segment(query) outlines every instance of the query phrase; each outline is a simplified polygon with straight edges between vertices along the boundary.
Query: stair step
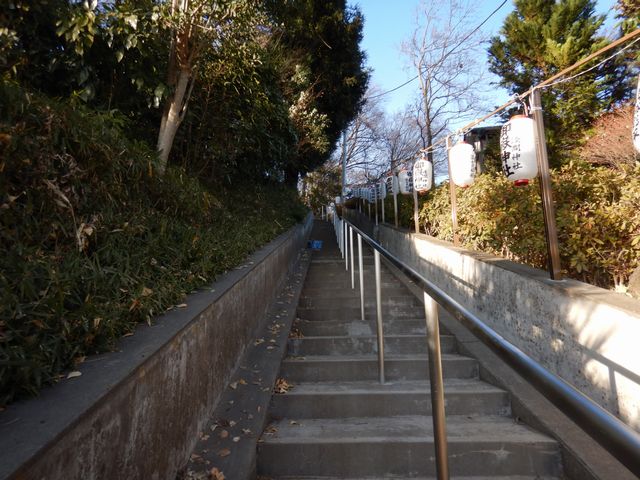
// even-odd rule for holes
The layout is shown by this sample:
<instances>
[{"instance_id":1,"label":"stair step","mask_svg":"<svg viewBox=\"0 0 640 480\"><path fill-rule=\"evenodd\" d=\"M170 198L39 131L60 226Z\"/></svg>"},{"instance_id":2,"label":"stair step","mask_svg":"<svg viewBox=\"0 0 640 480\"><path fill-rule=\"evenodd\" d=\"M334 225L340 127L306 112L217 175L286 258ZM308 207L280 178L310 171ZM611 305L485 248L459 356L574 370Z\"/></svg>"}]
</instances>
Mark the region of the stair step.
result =
<instances>
[{"instance_id":1,"label":"stair step","mask_svg":"<svg viewBox=\"0 0 640 480\"><path fill-rule=\"evenodd\" d=\"M301 298L325 299L328 298L357 298L359 302L360 295L360 291L357 277L356 279L355 286L352 290L350 282L346 287L341 286L333 288L309 288L305 287L302 292ZM387 285L382 291L383 298L402 296L409 296L407 289L396 284L394 285ZM367 284L365 282L365 299L370 298L375 299L376 292L374 282Z\"/></svg>"},{"instance_id":2,"label":"stair step","mask_svg":"<svg viewBox=\"0 0 640 480\"><path fill-rule=\"evenodd\" d=\"M290 357L284 359L281 366L281 376L293 382L356 381L376 380L379 378L377 357L372 355L361 355L359 356L312 356L296 358ZM385 375L387 380L405 380L428 379L428 361L426 355L385 355ZM443 374L448 378L478 378L478 363L473 359L458 355L442 354Z\"/></svg>"},{"instance_id":3,"label":"stair step","mask_svg":"<svg viewBox=\"0 0 640 480\"><path fill-rule=\"evenodd\" d=\"M324 308L360 308L360 301L359 290L356 296L350 297L301 297L299 303L299 308L311 308L315 309ZM382 303L384 307L399 306L422 307L422 304L418 301L416 297L407 293L404 295L393 295L385 294L382 298ZM376 308L376 300L375 295L367 296L365 293L365 309L369 309Z\"/></svg>"},{"instance_id":4,"label":"stair step","mask_svg":"<svg viewBox=\"0 0 640 480\"><path fill-rule=\"evenodd\" d=\"M265 475L294 475L375 476L384 477L398 475L412 476L435 475L435 456L431 416L397 416L392 417L323 419L282 419L268 427L259 447L258 473ZM561 473L561 460L558 446L555 441L507 418L498 416L449 416L447 420L447 434L451 473L455 475L543 475L556 476Z\"/></svg>"},{"instance_id":5,"label":"stair step","mask_svg":"<svg viewBox=\"0 0 640 480\"><path fill-rule=\"evenodd\" d=\"M300 319L296 321L295 327L306 336L355 335L374 335L376 332L376 324L373 318L365 322L357 320L349 321L307 321ZM407 319L397 320L392 318L388 319L385 318L383 322L383 328L385 335L392 334L409 334L426 335L425 319ZM445 329L441 325L441 333L446 333Z\"/></svg>"},{"instance_id":6,"label":"stair step","mask_svg":"<svg viewBox=\"0 0 640 480\"><path fill-rule=\"evenodd\" d=\"M468 476L451 476L449 480L561 480L561 478L556 476L525 475L489 476ZM388 480L388 477L347 478L342 477L326 476L319 477L315 476L305 476L303 477L295 476L280 477L269 477L269 480ZM402 477L394 476L392 480L436 480L436 477Z\"/></svg>"},{"instance_id":7,"label":"stair step","mask_svg":"<svg viewBox=\"0 0 640 480\"><path fill-rule=\"evenodd\" d=\"M302 319L314 321L339 320L350 320L360 318L361 312L360 307L328 308L309 308L299 307L297 310L297 316ZM416 306L394 305L383 305L382 309L383 319L419 318L424 317L424 311L423 307ZM376 311L375 307L365 307L365 318L376 318Z\"/></svg>"},{"instance_id":8,"label":"stair step","mask_svg":"<svg viewBox=\"0 0 640 480\"><path fill-rule=\"evenodd\" d=\"M377 337L373 335L365 336L306 336L302 338L289 338L288 343L289 354L297 356L324 355L341 355L372 354L377 352ZM425 335L386 335L384 338L385 354L427 354L427 341ZM452 353L456 351L455 337L449 335L440 335L442 353Z\"/></svg>"},{"instance_id":9,"label":"stair step","mask_svg":"<svg viewBox=\"0 0 640 480\"><path fill-rule=\"evenodd\" d=\"M343 382L307 383L295 384L288 393L273 396L271 412L274 417L311 418L365 417L408 415L431 415L430 383L423 381L398 381L382 384L375 382ZM446 411L447 415L472 415L476 414L497 415L509 415L511 410L507 392L484 382L473 379L447 379L444 384Z\"/></svg>"}]
</instances>

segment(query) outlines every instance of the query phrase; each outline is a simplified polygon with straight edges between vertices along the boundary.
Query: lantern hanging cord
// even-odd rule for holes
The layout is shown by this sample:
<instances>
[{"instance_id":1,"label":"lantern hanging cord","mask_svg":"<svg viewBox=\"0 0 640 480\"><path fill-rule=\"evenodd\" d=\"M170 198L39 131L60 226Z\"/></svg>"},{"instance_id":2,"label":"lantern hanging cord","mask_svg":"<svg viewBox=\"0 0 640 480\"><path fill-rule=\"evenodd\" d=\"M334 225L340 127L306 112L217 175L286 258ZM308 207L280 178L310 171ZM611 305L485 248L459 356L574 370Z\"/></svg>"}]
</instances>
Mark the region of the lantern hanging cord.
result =
<instances>
[{"instance_id":1,"label":"lantern hanging cord","mask_svg":"<svg viewBox=\"0 0 640 480\"><path fill-rule=\"evenodd\" d=\"M508 108L519 100L523 101L536 89L550 87L558 83L570 80L586 73L606 62L629 48L634 44L640 40L640 27L634 31L626 35L568 67L544 81L533 87L502 105L486 115L473 121L456 131L457 134L469 131L476 126ZM603 61L599 64L585 71L562 80L563 76L573 71L587 63L591 60L636 37L639 37L625 47ZM441 146L446 140L446 136L436 141L429 147L419 150L423 153L433 152L437 146Z\"/></svg>"},{"instance_id":2,"label":"lantern hanging cord","mask_svg":"<svg viewBox=\"0 0 640 480\"><path fill-rule=\"evenodd\" d=\"M597 64L583 71L569 77L562 78L551 83L543 86L537 88L547 88L552 87L556 85L570 81L588 73L596 69L632 47L634 45L640 41L640 37L633 41L610 56L606 58Z\"/></svg>"}]
</instances>

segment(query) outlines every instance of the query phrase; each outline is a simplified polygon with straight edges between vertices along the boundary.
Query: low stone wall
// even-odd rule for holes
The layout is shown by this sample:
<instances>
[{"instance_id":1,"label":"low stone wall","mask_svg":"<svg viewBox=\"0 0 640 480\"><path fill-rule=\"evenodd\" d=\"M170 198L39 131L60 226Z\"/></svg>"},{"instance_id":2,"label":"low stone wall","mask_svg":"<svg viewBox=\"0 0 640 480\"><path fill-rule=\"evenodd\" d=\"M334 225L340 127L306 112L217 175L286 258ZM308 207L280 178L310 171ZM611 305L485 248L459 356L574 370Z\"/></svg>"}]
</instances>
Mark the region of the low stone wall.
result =
<instances>
[{"instance_id":1,"label":"low stone wall","mask_svg":"<svg viewBox=\"0 0 640 480\"><path fill-rule=\"evenodd\" d=\"M640 431L640 301L574 280L552 281L546 272L485 254L469 251L421 234L413 234L385 225L376 228L378 241L391 252L420 272L485 321L492 328L550 370L564 379L636 430Z\"/></svg>"},{"instance_id":2,"label":"low stone wall","mask_svg":"<svg viewBox=\"0 0 640 480\"><path fill-rule=\"evenodd\" d=\"M12 405L0 415L0 478L61 480L148 479L174 480L178 469L185 464L244 350L297 259L300 249L305 246L312 224L311 215L304 223L293 228L250 257L245 265L227 274L205 290L191 295L185 301L187 307L174 310L156 319L151 326L141 325L132 336L122 339L116 352L88 358L79 368L81 375L44 390L39 398Z\"/></svg>"}]
</instances>

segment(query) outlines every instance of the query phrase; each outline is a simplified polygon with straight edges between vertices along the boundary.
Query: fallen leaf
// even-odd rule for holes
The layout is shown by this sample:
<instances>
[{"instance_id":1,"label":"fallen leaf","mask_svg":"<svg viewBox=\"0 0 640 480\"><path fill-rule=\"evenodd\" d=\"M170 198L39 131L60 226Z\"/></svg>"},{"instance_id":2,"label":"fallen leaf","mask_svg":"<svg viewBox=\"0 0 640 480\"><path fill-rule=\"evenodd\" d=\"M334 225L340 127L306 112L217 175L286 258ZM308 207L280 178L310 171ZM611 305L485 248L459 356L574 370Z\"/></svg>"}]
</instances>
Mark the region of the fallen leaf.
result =
<instances>
[{"instance_id":1,"label":"fallen leaf","mask_svg":"<svg viewBox=\"0 0 640 480\"><path fill-rule=\"evenodd\" d=\"M299 425L301 424L296 421L292 420L288 423L291 425Z\"/></svg>"},{"instance_id":2,"label":"fallen leaf","mask_svg":"<svg viewBox=\"0 0 640 480\"><path fill-rule=\"evenodd\" d=\"M66 378L69 379L79 377L83 374L82 373L78 371L73 371L69 373Z\"/></svg>"},{"instance_id":3,"label":"fallen leaf","mask_svg":"<svg viewBox=\"0 0 640 480\"><path fill-rule=\"evenodd\" d=\"M246 435L251 435L252 433L253 432L249 429L242 429L242 433Z\"/></svg>"},{"instance_id":4,"label":"fallen leaf","mask_svg":"<svg viewBox=\"0 0 640 480\"><path fill-rule=\"evenodd\" d=\"M254 345L257 346L265 342L265 339L264 338L260 338L255 340Z\"/></svg>"},{"instance_id":5,"label":"fallen leaf","mask_svg":"<svg viewBox=\"0 0 640 480\"><path fill-rule=\"evenodd\" d=\"M244 379L240 379L239 381L238 379L238 383L242 385L247 385L247 383Z\"/></svg>"},{"instance_id":6,"label":"fallen leaf","mask_svg":"<svg viewBox=\"0 0 640 480\"><path fill-rule=\"evenodd\" d=\"M214 466L209 473L210 478L213 480L225 480L225 477L223 473L216 468Z\"/></svg>"},{"instance_id":7,"label":"fallen leaf","mask_svg":"<svg viewBox=\"0 0 640 480\"><path fill-rule=\"evenodd\" d=\"M234 427L237 423L236 421L231 420L230 422L229 420L229 425L230 427Z\"/></svg>"},{"instance_id":8,"label":"fallen leaf","mask_svg":"<svg viewBox=\"0 0 640 480\"><path fill-rule=\"evenodd\" d=\"M187 306L187 304L186 303L182 303L175 306L178 308L186 308Z\"/></svg>"},{"instance_id":9,"label":"fallen leaf","mask_svg":"<svg viewBox=\"0 0 640 480\"><path fill-rule=\"evenodd\" d=\"M235 443L239 442L240 441L240 437L238 435L237 437L233 437L232 441Z\"/></svg>"},{"instance_id":10,"label":"fallen leaf","mask_svg":"<svg viewBox=\"0 0 640 480\"><path fill-rule=\"evenodd\" d=\"M149 288L145 287L144 286L141 294L144 298L145 297L149 296L153 294L153 290Z\"/></svg>"},{"instance_id":11,"label":"fallen leaf","mask_svg":"<svg viewBox=\"0 0 640 480\"><path fill-rule=\"evenodd\" d=\"M230 450L225 448L217 452L217 455L220 457L225 457L229 455L230 455L231 451Z\"/></svg>"},{"instance_id":12,"label":"fallen leaf","mask_svg":"<svg viewBox=\"0 0 640 480\"><path fill-rule=\"evenodd\" d=\"M130 332L125 334L122 336L125 337L133 336L135 334L132 332Z\"/></svg>"},{"instance_id":13,"label":"fallen leaf","mask_svg":"<svg viewBox=\"0 0 640 480\"><path fill-rule=\"evenodd\" d=\"M227 430L223 430L219 433L219 437L223 439L227 438L229 436L229 432Z\"/></svg>"},{"instance_id":14,"label":"fallen leaf","mask_svg":"<svg viewBox=\"0 0 640 480\"><path fill-rule=\"evenodd\" d=\"M293 385L292 385L284 379L279 377L276 381L274 388L274 393L278 394L282 394L286 393L293 388Z\"/></svg>"},{"instance_id":15,"label":"fallen leaf","mask_svg":"<svg viewBox=\"0 0 640 480\"><path fill-rule=\"evenodd\" d=\"M230 383L230 385L229 385L231 389L235 390L237 387L238 382L237 381L235 382Z\"/></svg>"},{"instance_id":16,"label":"fallen leaf","mask_svg":"<svg viewBox=\"0 0 640 480\"><path fill-rule=\"evenodd\" d=\"M211 437L208 435L202 435L200 438L201 441L205 441L209 439Z\"/></svg>"}]
</instances>

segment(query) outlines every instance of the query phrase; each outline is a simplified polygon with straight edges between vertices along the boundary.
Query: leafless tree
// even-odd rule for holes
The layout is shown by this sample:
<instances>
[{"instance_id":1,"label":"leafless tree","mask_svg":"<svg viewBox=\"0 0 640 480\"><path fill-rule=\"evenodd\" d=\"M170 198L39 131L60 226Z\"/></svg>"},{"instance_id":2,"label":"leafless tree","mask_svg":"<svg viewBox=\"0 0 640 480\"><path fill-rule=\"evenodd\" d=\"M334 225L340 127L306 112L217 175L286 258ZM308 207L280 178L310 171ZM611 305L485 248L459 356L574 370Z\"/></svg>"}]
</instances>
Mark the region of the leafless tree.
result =
<instances>
[{"instance_id":1,"label":"leafless tree","mask_svg":"<svg viewBox=\"0 0 640 480\"><path fill-rule=\"evenodd\" d=\"M379 101L369 99L377 93L372 88L367 93L360 112L347 128L337 146L331 158L330 162L337 165L342 165L342 156L346 156L346 173L349 184L356 183L366 183L371 179L377 176L381 168L380 164L379 145L386 120L386 116Z\"/></svg>"},{"instance_id":2,"label":"leafless tree","mask_svg":"<svg viewBox=\"0 0 640 480\"><path fill-rule=\"evenodd\" d=\"M416 71L420 84L420 106L417 111L421 113L422 121L423 143L428 152L429 159L433 161L432 146L436 140L449 133L453 124L477 114L481 109L481 96L479 92L483 79L481 67L478 61L483 55L481 44L483 39L480 31L474 31L472 23L475 19L471 5L467 0L422 0L416 13L415 28L411 38L403 44L402 49Z\"/></svg>"}]
</instances>

